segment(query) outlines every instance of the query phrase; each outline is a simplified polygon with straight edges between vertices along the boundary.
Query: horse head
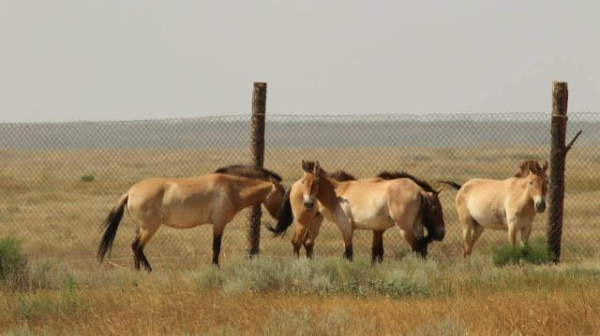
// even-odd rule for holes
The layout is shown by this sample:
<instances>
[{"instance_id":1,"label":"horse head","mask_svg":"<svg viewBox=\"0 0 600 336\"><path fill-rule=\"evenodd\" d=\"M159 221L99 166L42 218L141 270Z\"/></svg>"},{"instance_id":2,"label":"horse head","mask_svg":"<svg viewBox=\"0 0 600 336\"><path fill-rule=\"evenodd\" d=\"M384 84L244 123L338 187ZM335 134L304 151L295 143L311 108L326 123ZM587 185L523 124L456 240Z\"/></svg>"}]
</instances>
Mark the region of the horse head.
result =
<instances>
[{"instance_id":1,"label":"horse head","mask_svg":"<svg viewBox=\"0 0 600 336\"><path fill-rule=\"evenodd\" d=\"M319 188L321 177L324 173L320 166L319 162L306 161L302 160L302 167L304 172L303 177L301 181L302 185L303 198L304 198L303 206L306 211L312 211L314 208Z\"/></svg>"},{"instance_id":2,"label":"horse head","mask_svg":"<svg viewBox=\"0 0 600 336\"><path fill-rule=\"evenodd\" d=\"M537 161L530 160L523 162L520 166L521 171L515 176L528 179L528 191L529 195L533 201L536 212L543 213L546 207L546 198L548 186L548 178L546 174L548 168L548 164L547 160L541 168Z\"/></svg>"},{"instance_id":3,"label":"horse head","mask_svg":"<svg viewBox=\"0 0 600 336\"><path fill-rule=\"evenodd\" d=\"M445 235L445 223L443 215L443 208L438 196L441 191L441 188L432 192L428 191L421 191L422 201L422 213L424 226L426 227L428 233L427 237L438 241L442 241Z\"/></svg>"}]
</instances>

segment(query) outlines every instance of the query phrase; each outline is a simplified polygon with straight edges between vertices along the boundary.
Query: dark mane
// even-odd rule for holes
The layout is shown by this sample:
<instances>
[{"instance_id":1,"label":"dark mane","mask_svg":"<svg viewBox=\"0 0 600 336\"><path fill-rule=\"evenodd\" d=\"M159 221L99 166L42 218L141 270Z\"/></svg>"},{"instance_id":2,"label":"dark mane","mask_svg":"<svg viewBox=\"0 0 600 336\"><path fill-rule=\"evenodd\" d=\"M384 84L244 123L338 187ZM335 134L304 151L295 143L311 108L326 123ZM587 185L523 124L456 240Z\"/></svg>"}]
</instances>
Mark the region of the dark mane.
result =
<instances>
[{"instance_id":1,"label":"dark mane","mask_svg":"<svg viewBox=\"0 0 600 336\"><path fill-rule=\"evenodd\" d=\"M311 172L313 171L316 164L316 162L314 161L303 161L303 167L302 167L304 171L308 171L307 170ZM319 167L319 170L320 174L327 174L327 173L323 168Z\"/></svg>"},{"instance_id":2,"label":"dark mane","mask_svg":"<svg viewBox=\"0 0 600 336\"><path fill-rule=\"evenodd\" d=\"M521 169L514 176L514 177L521 178L529 176L529 172L530 166L532 171L536 174L540 174L542 170L542 169L537 161L533 160L529 160L522 162L519 167Z\"/></svg>"},{"instance_id":3,"label":"dark mane","mask_svg":"<svg viewBox=\"0 0 600 336\"><path fill-rule=\"evenodd\" d=\"M419 179L412 175L408 173L402 171L398 172L398 171L395 172L383 171L376 176L385 180L389 180L403 178L407 178L412 180L424 190L428 192L432 192L436 193L435 189L427 182Z\"/></svg>"},{"instance_id":4,"label":"dark mane","mask_svg":"<svg viewBox=\"0 0 600 336\"><path fill-rule=\"evenodd\" d=\"M351 174L346 172L343 170L338 170L334 172L329 174L328 173L328 177L338 181L340 182L353 181L357 180L357 178Z\"/></svg>"},{"instance_id":5,"label":"dark mane","mask_svg":"<svg viewBox=\"0 0 600 336\"><path fill-rule=\"evenodd\" d=\"M280 183L283 179L277 174L271 171L264 168L247 165L236 164L219 168L213 172L218 173L231 175L244 177L249 178L253 178L266 180L270 177L274 179Z\"/></svg>"}]
</instances>

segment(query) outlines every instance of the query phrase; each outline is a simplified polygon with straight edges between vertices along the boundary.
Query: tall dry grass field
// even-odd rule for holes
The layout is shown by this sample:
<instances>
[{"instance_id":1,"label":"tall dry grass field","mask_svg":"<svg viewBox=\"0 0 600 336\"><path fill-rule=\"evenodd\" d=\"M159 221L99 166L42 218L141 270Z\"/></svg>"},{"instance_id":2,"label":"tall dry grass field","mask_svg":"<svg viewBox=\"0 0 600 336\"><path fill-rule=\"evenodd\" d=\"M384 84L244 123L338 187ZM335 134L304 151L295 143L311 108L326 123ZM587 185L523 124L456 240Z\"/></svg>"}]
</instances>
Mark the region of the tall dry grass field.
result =
<instances>
[{"instance_id":1,"label":"tall dry grass field","mask_svg":"<svg viewBox=\"0 0 600 336\"><path fill-rule=\"evenodd\" d=\"M467 260L432 259L427 261L409 256L400 261L387 261L383 265L372 267L366 259L359 259L352 263L333 257L310 261L305 260L262 258L255 260L232 260L219 271L210 266L194 267L175 267L165 264L149 275L126 268L111 269L90 265L71 266L45 263L33 266L31 275L26 285L14 290L4 288L0 297L0 333L16 335L43 334L126 334L301 335L413 334L422 335L541 334L545 335L582 334L597 334L600 328L600 270L598 263L556 266L494 267L486 257L477 256Z\"/></svg>"},{"instance_id":2,"label":"tall dry grass field","mask_svg":"<svg viewBox=\"0 0 600 336\"><path fill-rule=\"evenodd\" d=\"M263 230L260 259L246 261L245 214L241 214L225 229L220 272L209 266L213 234L209 225L189 230L176 230L162 227L145 250L155 271L150 275L133 271L130 245L134 233L132 221L125 215L110 259L121 267L109 268L94 261L99 235L99 226L116 201L132 184L149 177L177 177L201 175L228 164L248 161L248 150L225 148L210 150L114 150L0 151L0 237L12 235L19 239L30 262L28 276L18 288L0 286L0 333L17 335L38 334L266 334L349 335L376 332L383 334L530 334L594 334L600 330L600 281L597 246L600 241L600 187L597 169L598 147L580 146L569 153L563 251L567 264L560 266L495 267L491 262L491 250L506 240L506 232L484 232L471 260L462 261L460 227L453 204L455 190L445 190L442 195L447 231L444 242L432 244L430 261L424 262L405 254L409 250L394 227L385 234L386 263L372 268L366 260L370 251L370 232L359 232L354 239L357 261L351 264L341 261L342 241L335 225L325 222L315 246L316 259L311 261L291 259L290 235L282 239L273 239ZM547 158L548 148L531 146L417 147L299 148L267 148L266 166L282 175L286 187L301 176L300 159L319 160L328 171L342 168L360 177L372 176L382 170L405 170L427 180L450 179L461 183L475 177L505 178L513 175L522 160ZM546 218L544 214L535 219L533 237L544 235ZM274 222L266 213L263 222Z\"/></svg>"}]
</instances>

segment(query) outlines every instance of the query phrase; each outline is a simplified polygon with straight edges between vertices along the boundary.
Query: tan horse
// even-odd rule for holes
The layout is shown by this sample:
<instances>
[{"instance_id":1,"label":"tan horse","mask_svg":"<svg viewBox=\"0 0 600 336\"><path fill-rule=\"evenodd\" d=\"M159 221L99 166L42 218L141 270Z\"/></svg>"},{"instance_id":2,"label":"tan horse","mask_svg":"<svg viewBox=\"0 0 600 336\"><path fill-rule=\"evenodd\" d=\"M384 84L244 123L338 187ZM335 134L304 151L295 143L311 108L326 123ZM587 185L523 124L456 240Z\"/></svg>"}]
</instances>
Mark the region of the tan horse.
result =
<instances>
[{"instance_id":1,"label":"tan horse","mask_svg":"<svg viewBox=\"0 0 600 336\"><path fill-rule=\"evenodd\" d=\"M546 171L548 167L547 161L542 168L537 161L525 161L520 166L520 171L513 177L503 180L473 179L462 185L449 181L441 181L459 190L455 200L456 206L460 220L463 224L463 251L465 257L471 255L473 246L486 228L494 230L508 230L508 238L510 243L514 245L516 241L517 231L521 231L521 241L527 245L536 212L543 213L546 206L545 200L547 192L547 180Z\"/></svg>"},{"instance_id":2,"label":"tan horse","mask_svg":"<svg viewBox=\"0 0 600 336\"><path fill-rule=\"evenodd\" d=\"M281 179L278 175L268 170L249 166L234 165L222 168L212 173L193 178L164 178L144 180L134 185L121 197L104 222L104 233L98 249L98 260L102 261L111 248L126 206L133 221L139 228L132 246L135 267L139 269L141 264L149 273L152 269L142 250L161 225L182 229L192 228L204 224L213 223L213 254L212 263L218 266L222 235L225 227L242 209L262 203L275 219L286 191L280 183Z\"/></svg>"},{"instance_id":3,"label":"tan horse","mask_svg":"<svg viewBox=\"0 0 600 336\"><path fill-rule=\"evenodd\" d=\"M313 258L313 250L316 237L317 237L324 218L318 210L310 220L307 229L302 245L304 246L307 258ZM386 230L373 230L372 257L372 262L382 262L384 253L383 244L383 234ZM328 176L333 179L340 182L355 181L357 178L343 170L338 170L332 173L327 173ZM296 181L292 186L286 195L287 200L290 192L297 192L301 187L300 181ZM283 215L279 217L280 224L285 221L291 225L293 218L292 210L288 210L288 219L283 219ZM267 228L274 233L274 236L280 236L284 234L288 227L282 231L278 231L275 227L268 225ZM382 180L377 178L370 178L376 180Z\"/></svg>"},{"instance_id":4,"label":"tan horse","mask_svg":"<svg viewBox=\"0 0 600 336\"><path fill-rule=\"evenodd\" d=\"M442 209L436 193L423 190L416 182L406 178L387 180L376 178L344 182L337 181L328 176L320 167L318 163L302 161L304 177L295 183L286 194L284 203L280 211L277 226L271 229L276 235L284 233L296 218L295 233L292 243L297 256L308 234L313 245L321 222L312 220L318 213L336 224L340 230L345 244L345 258L352 260L353 253L352 242L354 231L363 229L383 232L393 226L397 226L412 250L421 253L424 257L427 252L427 245L431 239L442 240L445 232ZM424 225L432 228L428 237L424 236Z\"/></svg>"}]
</instances>

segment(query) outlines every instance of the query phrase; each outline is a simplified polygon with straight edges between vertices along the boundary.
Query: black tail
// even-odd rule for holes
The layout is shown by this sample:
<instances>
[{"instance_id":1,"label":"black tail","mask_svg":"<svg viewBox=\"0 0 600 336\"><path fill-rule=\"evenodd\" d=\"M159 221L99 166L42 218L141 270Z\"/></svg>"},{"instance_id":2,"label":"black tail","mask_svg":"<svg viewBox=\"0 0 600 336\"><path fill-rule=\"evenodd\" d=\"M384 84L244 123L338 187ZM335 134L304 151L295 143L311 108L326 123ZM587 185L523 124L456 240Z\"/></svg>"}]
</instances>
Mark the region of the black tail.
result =
<instances>
[{"instance_id":1,"label":"black tail","mask_svg":"<svg viewBox=\"0 0 600 336\"><path fill-rule=\"evenodd\" d=\"M458 190L460 190L462 187L462 185L458 184L458 183L446 180L439 180L439 182L446 184Z\"/></svg>"},{"instance_id":2,"label":"black tail","mask_svg":"<svg viewBox=\"0 0 600 336\"><path fill-rule=\"evenodd\" d=\"M278 218L277 225L274 227L268 223L267 229L273 233L273 237L282 236L284 235L289 227L293 221L293 216L290 197L291 190L291 186L290 189L285 193L284 198L284 202L278 212Z\"/></svg>"},{"instance_id":3,"label":"black tail","mask_svg":"<svg viewBox=\"0 0 600 336\"><path fill-rule=\"evenodd\" d=\"M99 246L97 256L99 262L102 262L104 259L106 254L111 250L118 228L120 222L124 213L124 209L128 199L128 195L126 194L121 197L121 198L117 204L110 212L102 226L102 229L104 229L104 233Z\"/></svg>"}]
</instances>

